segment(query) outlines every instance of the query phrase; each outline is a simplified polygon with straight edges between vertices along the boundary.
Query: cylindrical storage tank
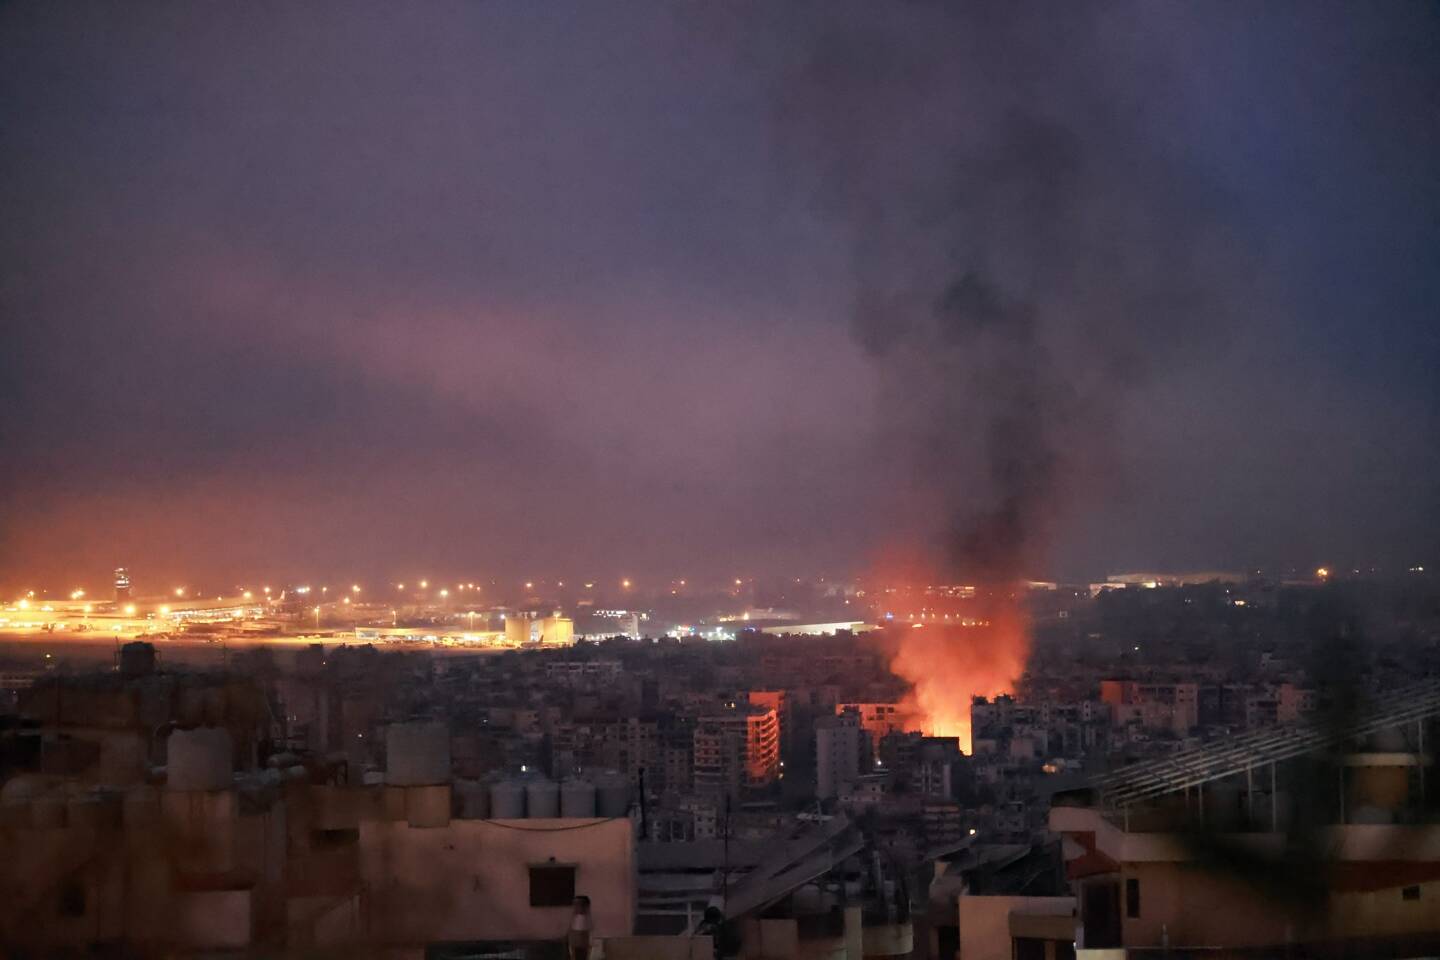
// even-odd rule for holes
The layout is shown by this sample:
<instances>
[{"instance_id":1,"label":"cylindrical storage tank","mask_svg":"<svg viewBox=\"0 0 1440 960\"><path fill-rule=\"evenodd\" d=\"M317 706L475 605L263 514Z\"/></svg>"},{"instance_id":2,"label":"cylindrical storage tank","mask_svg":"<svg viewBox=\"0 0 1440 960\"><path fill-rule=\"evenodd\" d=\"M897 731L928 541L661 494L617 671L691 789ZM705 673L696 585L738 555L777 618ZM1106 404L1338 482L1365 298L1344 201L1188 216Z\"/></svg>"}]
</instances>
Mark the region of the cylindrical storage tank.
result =
<instances>
[{"instance_id":1,"label":"cylindrical storage tank","mask_svg":"<svg viewBox=\"0 0 1440 960\"><path fill-rule=\"evenodd\" d=\"M475 820L488 818L490 814L490 790L488 785L475 780L458 780L453 784L452 803L452 812L455 819Z\"/></svg>"},{"instance_id":2,"label":"cylindrical storage tank","mask_svg":"<svg viewBox=\"0 0 1440 960\"><path fill-rule=\"evenodd\" d=\"M562 783L560 789L560 815L565 818L593 818L596 814L596 788L594 784L582 779L569 779Z\"/></svg>"},{"instance_id":3,"label":"cylindrical storage tank","mask_svg":"<svg viewBox=\"0 0 1440 960\"><path fill-rule=\"evenodd\" d=\"M631 786L628 778L621 774L607 773L596 778L597 812L599 816L610 818L626 816L629 812L630 804Z\"/></svg>"},{"instance_id":4,"label":"cylindrical storage tank","mask_svg":"<svg viewBox=\"0 0 1440 960\"><path fill-rule=\"evenodd\" d=\"M198 791L216 791L230 788L232 781L232 739L227 729L214 727L203 727L194 729L173 731L167 741L167 788L171 790Z\"/></svg>"},{"instance_id":5,"label":"cylindrical storage tank","mask_svg":"<svg viewBox=\"0 0 1440 960\"><path fill-rule=\"evenodd\" d=\"M521 819L525 817L526 807L526 789L524 784L516 781L501 781L492 785L490 791L490 816L495 819Z\"/></svg>"},{"instance_id":6,"label":"cylindrical storage tank","mask_svg":"<svg viewBox=\"0 0 1440 960\"><path fill-rule=\"evenodd\" d=\"M449 783L451 770L449 729L442 721L424 721L393 724L386 729L386 784L397 786L422 786Z\"/></svg>"},{"instance_id":7,"label":"cylindrical storage tank","mask_svg":"<svg viewBox=\"0 0 1440 960\"><path fill-rule=\"evenodd\" d=\"M60 828L66 826L66 815L67 801L63 796L49 795L35 798L31 804L31 825L35 828Z\"/></svg>"},{"instance_id":8,"label":"cylindrical storage tank","mask_svg":"<svg viewBox=\"0 0 1440 960\"><path fill-rule=\"evenodd\" d=\"M542 777L528 781L525 785L527 816L532 819L552 819L559 816L559 785L554 781Z\"/></svg>"}]
</instances>

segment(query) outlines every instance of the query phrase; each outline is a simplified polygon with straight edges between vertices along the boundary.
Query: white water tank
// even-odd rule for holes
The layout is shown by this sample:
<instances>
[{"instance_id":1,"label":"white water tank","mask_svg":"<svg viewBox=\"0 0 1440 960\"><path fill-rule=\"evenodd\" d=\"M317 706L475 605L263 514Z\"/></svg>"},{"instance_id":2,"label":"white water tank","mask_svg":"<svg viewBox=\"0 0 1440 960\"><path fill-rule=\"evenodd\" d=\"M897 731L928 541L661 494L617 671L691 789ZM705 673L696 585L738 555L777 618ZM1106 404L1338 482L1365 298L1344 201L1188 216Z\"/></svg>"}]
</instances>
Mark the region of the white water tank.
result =
<instances>
[{"instance_id":1,"label":"white water tank","mask_svg":"<svg viewBox=\"0 0 1440 960\"><path fill-rule=\"evenodd\" d=\"M457 819L475 820L488 818L490 814L490 789L487 784L474 780L456 780L453 786L452 803L453 816Z\"/></svg>"},{"instance_id":2,"label":"white water tank","mask_svg":"<svg viewBox=\"0 0 1440 960\"><path fill-rule=\"evenodd\" d=\"M593 818L596 814L596 788L593 783L582 779L567 779L560 786L560 813L563 818Z\"/></svg>"},{"instance_id":3,"label":"white water tank","mask_svg":"<svg viewBox=\"0 0 1440 960\"><path fill-rule=\"evenodd\" d=\"M609 818L628 816L630 805L631 786L627 776L617 773L605 773L596 777L597 812L599 816Z\"/></svg>"},{"instance_id":4,"label":"white water tank","mask_svg":"<svg viewBox=\"0 0 1440 960\"><path fill-rule=\"evenodd\" d=\"M559 816L559 785L554 781L544 778L536 778L526 782L525 787L527 816L532 819L552 819Z\"/></svg>"},{"instance_id":5,"label":"white water tank","mask_svg":"<svg viewBox=\"0 0 1440 960\"><path fill-rule=\"evenodd\" d=\"M170 734L167 743L167 788L171 790L196 791L215 791L227 789L232 785L233 757L232 739L228 730L217 727L202 727L188 730L177 729Z\"/></svg>"},{"instance_id":6,"label":"white water tank","mask_svg":"<svg viewBox=\"0 0 1440 960\"><path fill-rule=\"evenodd\" d=\"M444 784L450 782L450 734L445 723L438 721L423 721L392 724L386 729L386 784L396 786L420 786Z\"/></svg>"},{"instance_id":7,"label":"white water tank","mask_svg":"<svg viewBox=\"0 0 1440 960\"><path fill-rule=\"evenodd\" d=\"M511 780L497 782L492 785L490 791L490 816L495 819L521 819L525 817L526 807L526 788L523 783Z\"/></svg>"}]
</instances>

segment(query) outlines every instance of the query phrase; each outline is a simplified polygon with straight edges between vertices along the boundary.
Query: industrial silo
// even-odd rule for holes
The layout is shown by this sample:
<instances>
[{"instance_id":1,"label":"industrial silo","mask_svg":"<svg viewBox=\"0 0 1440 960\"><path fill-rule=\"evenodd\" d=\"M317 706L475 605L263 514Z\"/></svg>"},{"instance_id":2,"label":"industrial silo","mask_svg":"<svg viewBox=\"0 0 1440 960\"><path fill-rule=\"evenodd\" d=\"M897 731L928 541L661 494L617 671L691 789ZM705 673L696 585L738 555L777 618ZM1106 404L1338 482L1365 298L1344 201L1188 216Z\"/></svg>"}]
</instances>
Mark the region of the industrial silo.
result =
<instances>
[{"instance_id":1,"label":"industrial silo","mask_svg":"<svg viewBox=\"0 0 1440 960\"><path fill-rule=\"evenodd\" d=\"M385 783L394 786L424 786L448 783L450 779L450 739L448 727L441 721L416 721L389 725L386 731L386 760Z\"/></svg>"},{"instance_id":2,"label":"industrial silo","mask_svg":"<svg viewBox=\"0 0 1440 960\"><path fill-rule=\"evenodd\" d=\"M596 786L587 780L579 779L567 779L560 785L560 815L565 818L593 818L596 814Z\"/></svg>"},{"instance_id":3,"label":"industrial silo","mask_svg":"<svg viewBox=\"0 0 1440 960\"><path fill-rule=\"evenodd\" d=\"M233 748L229 730L216 727L202 727L189 730L178 729L172 732L167 741L167 788L171 790L194 791L218 791L231 787Z\"/></svg>"},{"instance_id":4,"label":"industrial silo","mask_svg":"<svg viewBox=\"0 0 1440 960\"><path fill-rule=\"evenodd\" d=\"M554 781L547 778L535 778L526 782L525 787L527 816L532 819L551 819L559 816L559 785Z\"/></svg>"},{"instance_id":5,"label":"industrial silo","mask_svg":"<svg viewBox=\"0 0 1440 960\"><path fill-rule=\"evenodd\" d=\"M495 782L490 789L490 816L495 819L521 819L525 817L526 809L526 788L524 783L513 780Z\"/></svg>"},{"instance_id":6,"label":"industrial silo","mask_svg":"<svg viewBox=\"0 0 1440 960\"><path fill-rule=\"evenodd\" d=\"M530 642L532 620L527 616L517 613L506 616L505 625L505 637L507 645L514 646L521 646Z\"/></svg>"}]
</instances>

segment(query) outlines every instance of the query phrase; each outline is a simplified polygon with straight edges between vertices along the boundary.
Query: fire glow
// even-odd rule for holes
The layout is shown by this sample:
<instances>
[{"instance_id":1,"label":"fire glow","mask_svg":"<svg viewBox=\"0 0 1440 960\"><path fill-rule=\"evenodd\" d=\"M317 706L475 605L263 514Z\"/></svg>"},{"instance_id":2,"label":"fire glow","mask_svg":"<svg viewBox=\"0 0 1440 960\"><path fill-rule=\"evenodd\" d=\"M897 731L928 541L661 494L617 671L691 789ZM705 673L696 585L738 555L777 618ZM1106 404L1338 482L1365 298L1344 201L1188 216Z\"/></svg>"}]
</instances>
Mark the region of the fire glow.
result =
<instances>
[{"instance_id":1,"label":"fire glow","mask_svg":"<svg viewBox=\"0 0 1440 960\"><path fill-rule=\"evenodd\" d=\"M959 737L961 750L972 752L971 703L973 696L991 697L1014 692L1015 684L1024 672L1029 651L1028 623L1012 601L989 611L986 626L952 627L941 624L927 624L922 628L899 631L898 646L891 657L891 672L913 685L901 706L912 723L929 736Z\"/></svg>"}]
</instances>

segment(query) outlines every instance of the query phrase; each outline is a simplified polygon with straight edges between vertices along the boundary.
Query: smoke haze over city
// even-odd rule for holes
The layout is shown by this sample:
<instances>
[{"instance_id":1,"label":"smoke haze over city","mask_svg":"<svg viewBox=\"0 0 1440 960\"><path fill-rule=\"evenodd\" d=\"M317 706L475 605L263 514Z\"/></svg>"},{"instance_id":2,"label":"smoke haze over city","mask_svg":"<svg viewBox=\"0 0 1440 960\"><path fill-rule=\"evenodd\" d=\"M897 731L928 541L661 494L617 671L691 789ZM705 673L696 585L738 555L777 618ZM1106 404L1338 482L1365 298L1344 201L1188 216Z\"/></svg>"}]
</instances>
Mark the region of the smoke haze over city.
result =
<instances>
[{"instance_id":1,"label":"smoke haze over city","mask_svg":"<svg viewBox=\"0 0 1440 960\"><path fill-rule=\"evenodd\" d=\"M729 575L872 570L888 550L921 553L941 569L996 578L1086 576L1119 569L1417 562L1440 534L1437 399L1440 218L1437 11L1431 4L1103 5L685 5L143 5L11 3L0 9L0 587L100 577L122 562L158 580L310 575Z\"/></svg>"}]
</instances>

